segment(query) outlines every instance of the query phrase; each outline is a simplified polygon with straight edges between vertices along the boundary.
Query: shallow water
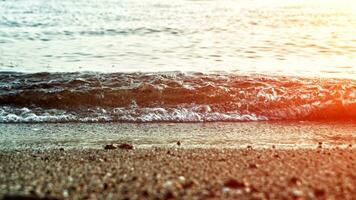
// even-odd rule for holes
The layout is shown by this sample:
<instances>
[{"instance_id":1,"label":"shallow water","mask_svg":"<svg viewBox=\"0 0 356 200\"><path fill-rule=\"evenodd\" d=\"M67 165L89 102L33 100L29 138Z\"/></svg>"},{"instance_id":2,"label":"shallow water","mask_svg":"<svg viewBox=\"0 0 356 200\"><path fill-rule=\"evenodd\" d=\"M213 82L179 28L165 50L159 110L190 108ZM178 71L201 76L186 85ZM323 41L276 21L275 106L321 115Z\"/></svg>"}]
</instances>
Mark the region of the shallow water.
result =
<instances>
[{"instance_id":1,"label":"shallow water","mask_svg":"<svg viewBox=\"0 0 356 200\"><path fill-rule=\"evenodd\" d=\"M0 150L43 149L57 149L61 148L70 149L96 148L102 149L104 145L111 143L116 143L127 142L131 143L137 148L163 147L184 148L246 148L249 144L254 148L271 148L273 144L277 148L316 148L319 142L323 143L322 147L348 147L349 144L355 146L356 143L355 124L341 123L311 123L307 122L301 123L277 123L252 122L248 123L157 123L145 124L139 123L97 123L91 124L85 123L45 124L0 124ZM177 141L181 141L181 146L177 146Z\"/></svg>"},{"instance_id":2,"label":"shallow water","mask_svg":"<svg viewBox=\"0 0 356 200\"><path fill-rule=\"evenodd\" d=\"M356 78L356 5L353 0L317 0L313 1L273 0L212 0L192 1L182 0L172 1L150 0L79 0L75 1L69 0L1 0L0 5L0 71L38 72L43 71L89 71L112 72L153 71L196 71L203 72L221 70L242 73L260 73L305 76L319 76Z\"/></svg>"}]
</instances>

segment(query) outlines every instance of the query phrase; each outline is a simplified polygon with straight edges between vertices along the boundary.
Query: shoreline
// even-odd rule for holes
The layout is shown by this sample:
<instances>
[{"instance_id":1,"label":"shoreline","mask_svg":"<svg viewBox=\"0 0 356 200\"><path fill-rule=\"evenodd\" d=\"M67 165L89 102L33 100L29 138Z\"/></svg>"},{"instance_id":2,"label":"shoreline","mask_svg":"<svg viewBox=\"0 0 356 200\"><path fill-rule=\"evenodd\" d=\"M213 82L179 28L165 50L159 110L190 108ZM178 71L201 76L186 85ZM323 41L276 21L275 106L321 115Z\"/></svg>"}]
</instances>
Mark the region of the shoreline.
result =
<instances>
[{"instance_id":1,"label":"shoreline","mask_svg":"<svg viewBox=\"0 0 356 200\"><path fill-rule=\"evenodd\" d=\"M356 148L344 148L286 149L272 148L266 149L240 148L180 148L151 148L127 150L122 149L106 150L85 149L57 150L17 150L0 152L0 198L7 199L15 199L15 194L38 199L44 198L63 199L188 199L356 199L356 181Z\"/></svg>"},{"instance_id":2,"label":"shoreline","mask_svg":"<svg viewBox=\"0 0 356 200\"><path fill-rule=\"evenodd\" d=\"M235 123L216 122L214 123L163 123L142 124L120 123L94 124L81 123L55 124L0 124L0 151L17 150L47 150L64 148L65 149L101 149L105 144L127 142L131 143L138 148L150 148L154 147L169 148L173 147L177 141L181 141L184 148L244 148L248 145L252 145L255 148L271 148L273 144L275 147L288 149L293 148L315 148L319 142L323 142L323 147L346 147L350 145L356 146L356 124L352 123L319 123L313 122L277 123L257 122Z\"/></svg>"}]
</instances>

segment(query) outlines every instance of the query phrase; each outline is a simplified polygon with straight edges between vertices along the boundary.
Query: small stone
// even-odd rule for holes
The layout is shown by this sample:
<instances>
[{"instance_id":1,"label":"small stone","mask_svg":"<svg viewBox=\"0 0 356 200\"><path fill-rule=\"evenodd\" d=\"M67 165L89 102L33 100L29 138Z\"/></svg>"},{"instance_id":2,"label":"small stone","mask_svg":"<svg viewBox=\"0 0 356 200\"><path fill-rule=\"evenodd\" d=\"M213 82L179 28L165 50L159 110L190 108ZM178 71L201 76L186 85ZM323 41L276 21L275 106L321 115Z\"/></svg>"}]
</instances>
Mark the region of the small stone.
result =
<instances>
[{"instance_id":1,"label":"small stone","mask_svg":"<svg viewBox=\"0 0 356 200\"><path fill-rule=\"evenodd\" d=\"M252 150L254 148L250 145L247 145L247 149Z\"/></svg>"},{"instance_id":2,"label":"small stone","mask_svg":"<svg viewBox=\"0 0 356 200\"><path fill-rule=\"evenodd\" d=\"M224 193L228 193L230 190L231 189L227 187L223 187L222 192Z\"/></svg>"},{"instance_id":3,"label":"small stone","mask_svg":"<svg viewBox=\"0 0 356 200\"><path fill-rule=\"evenodd\" d=\"M250 169L254 169L258 168L258 165L254 163L250 163L249 166Z\"/></svg>"},{"instance_id":4,"label":"small stone","mask_svg":"<svg viewBox=\"0 0 356 200\"><path fill-rule=\"evenodd\" d=\"M70 176L68 176L68 182L70 182L70 183L74 181L74 179Z\"/></svg>"},{"instance_id":5,"label":"small stone","mask_svg":"<svg viewBox=\"0 0 356 200\"><path fill-rule=\"evenodd\" d=\"M106 150L110 150L118 148L113 144L108 144L106 145L105 145L104 149Z\"/></svg>"},{"instance_id":6,"label":"small stone","mask_svg":"<svg viewBox=\"0 0 356 200\"><path fill-rule=\"evenodd\" d=\"M299 183L299 179L296 177L292 177L289 181L289 185L295 185Z\"/></svg>"},{"instance_id":7,"label":"small stone","mask_svg":"<svg viewBox=\"0 0 356 200\"><path fill-rule=\"evenodd\" d=\"M245 182L241 182L237 180L233 179L230 179L224 183L224 186L230 188L234 188L234 189L247 187L249 185Z\"/></svg>"},{"instance_id":8,"label":"small stone","mask_svg":"<svg viewBox=\"0 0 356 200\"><path fill-rule=\"evenodd\" d=\"M272 149L275 149L275 145L272 145Z\"/></svg>"},{"instance_id":9,"label":"small stone","mask_svg":"<svg viewBox=\"0 0 356 200\"><path fill-rule=\"evenodd\" d=\"M292 189L291 194L293 194L291 195L295 197L299 197L303 196L303 192L300 190L296 189Z\"/></svg>"},{"instance_id":10,"label":"small stone","mask_svg":"<svg viewBox=\"0 0 356 200\"><path fill-rule=\"evenodd\" d=\"M184 176L179 176L178 179L180 183L184 184L186 180Z\"/></svg>"},{"instance_id":11,"label":"small stone","mask_svg":"<svg viewBox=\"0 0 356 200\"><path fill-rule=\"evenodd\" d=\"M64 148L60 148L59 151L64 151Z\"/></svg>"},{"instance_id":12,"label":"small stone","mask_svg":"<svg viewBox=\"0 0 356 200\"><path fill-rule=\"evenodd\" d=\"M321 197L325 196L326 193L324 189L320 189L316 188L315 190L314 188L314 195L317 197Z\"/></svg>"},{"instance_id":13,"label":"small stone","mask_svg":"<svg viewBox=\"0 0 356 200\"><path fill-rule=\"evenodd\" d=\"M318 148L322 148L322 142L319 142L318 144Z\"/></svg>"},{"instance_id":14,"label":"small stone","mask_svg":"<svg viewBox=\"0 0 356 200\"><path fill-rule=\"evenodd\" d=\"M176 144L179 146L181 145L181 142L179 141L178 140Z\"/></svg>"},{"instance_id":15,"label":"small stone","mask_svg":"<svg viewBox=\"0 0 356 200\"><path fill-rule=\"evenodd\" d=\"M172 189L173 185L173 182L171 181L166 181L163 185L164 188L167 189Z\"/></svg>"},{"instance_id":16,"label":"small stone","mask_svg":"<svg viewBox=\"0 0 356 200\"><path fill-rule=\"evenodd\" d=\"M123 143L119 145L118 148L123 149L132 150L134 148L133 145L127 143Z\"/></svg>"},{"instance_id":17,"label":"small stone","mask_svg":"<svg viewBox=\"0 0 356 200\"><path fill-rule=\"evenodd\" d=\"M247 187L243 189L245 190L244 191L247 193L251 193L251 188Z\"/></svg>"},{"instance_id":18,"label":"small stone","mask_svg":"<svg viewBox=\"0 0 356 200\"><path fill-rule=\"evenodd\" d=\"M64 198L68 198L69 197L69 193L68 190L64 189L66 190L63 190L63 196Z\"/></svg>"}]
</instances>

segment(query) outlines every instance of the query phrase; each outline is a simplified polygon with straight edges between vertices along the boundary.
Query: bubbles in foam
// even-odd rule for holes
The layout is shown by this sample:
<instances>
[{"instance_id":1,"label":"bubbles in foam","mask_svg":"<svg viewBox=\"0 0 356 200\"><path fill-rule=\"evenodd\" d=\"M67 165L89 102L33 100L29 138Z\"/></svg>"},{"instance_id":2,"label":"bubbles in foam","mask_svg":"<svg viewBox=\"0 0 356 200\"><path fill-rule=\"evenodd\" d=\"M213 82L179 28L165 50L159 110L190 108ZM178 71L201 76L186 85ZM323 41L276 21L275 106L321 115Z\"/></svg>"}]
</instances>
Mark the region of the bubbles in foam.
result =
<instances>
[{"instance_id":1,"label":"bubbles in foam","mask_svg":"<svg viewBox=\"0 0 356 200\"><path fill-rule=\"evenodd\" d=\"M167 109L163 108L137 108L133 107L127 108L115 108L109 111L104 109L98 109L94 112L82 111L73 114L63 111L49 112L48 110L34 111L27 108L21 108L21 109L10 107L0 107L0 123L22 123L45 122L202 122L225 121L250 121L267 120L267 117L259 117L254 114L248 115L244 115L236 113L221 113L206 111L201 112L201 107L209 107L207 106L196 106L198 107L186 108L171 108ZM18 112L20 110L29 110L26 113Z\"/></svg>"}]
</instances>

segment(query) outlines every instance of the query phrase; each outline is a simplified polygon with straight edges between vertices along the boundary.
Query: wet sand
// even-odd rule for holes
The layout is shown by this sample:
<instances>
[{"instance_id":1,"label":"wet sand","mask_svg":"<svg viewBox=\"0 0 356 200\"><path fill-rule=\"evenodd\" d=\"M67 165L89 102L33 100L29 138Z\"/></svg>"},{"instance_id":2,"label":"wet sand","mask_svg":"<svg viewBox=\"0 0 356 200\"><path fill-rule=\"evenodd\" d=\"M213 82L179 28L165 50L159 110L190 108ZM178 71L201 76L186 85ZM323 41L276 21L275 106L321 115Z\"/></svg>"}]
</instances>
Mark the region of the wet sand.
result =
<instances>
[{"instance_id":1,"label":"wet sand","mask_svg":"<svg viewBox=\"0 0 356 200\"><path fill-rule=\"evenodd\" d=\"M356 199L356 150L352 147L343 148L285 149L259 149L247 148L239 149L195 148L185 149L183 143L181 147L161 148L149 148L129 150L117 149L111 150L97 149L77 150L43 150L0 151L0 198L7 199L15 199L21 195L31 197L61 199L351 199Z\"/></svg>"},{"instance_id":2,"label":"wet sand","mask_svg":"<svg viewBox=\"0 0 356 200\"><path fill-rule=\"evenodd\" d=\"M356 123L320 122L251 122L241 123L216 122L212 123L92 123L42 123L0 124L0 151L13 150L46 150L63 148L68 149L102 149L102 146L108 143L130 142L139 148L163 147L168 148L177 141L183 141L184 148L243 148L248 145L252 145L256 148L268 148L274 145L279 148L314 148L318 142L323 142L323 146L336 146L345 147L350 144L356 145Z\"/></svg>"}]
</instances>

